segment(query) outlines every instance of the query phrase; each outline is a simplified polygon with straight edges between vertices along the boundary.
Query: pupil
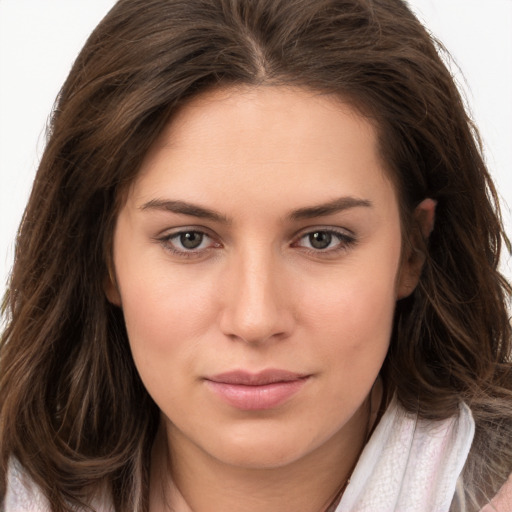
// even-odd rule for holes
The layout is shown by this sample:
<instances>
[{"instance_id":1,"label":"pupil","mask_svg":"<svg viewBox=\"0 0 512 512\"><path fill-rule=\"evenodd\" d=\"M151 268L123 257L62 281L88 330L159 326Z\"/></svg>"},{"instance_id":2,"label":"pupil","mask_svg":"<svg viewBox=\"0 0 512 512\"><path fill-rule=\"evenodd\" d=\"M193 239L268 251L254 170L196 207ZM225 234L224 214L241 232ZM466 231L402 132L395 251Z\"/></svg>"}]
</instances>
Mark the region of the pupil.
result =
<instances>
[{"instance_id":1,"label":"pupil","mask_svg":"<svg viewBox=\"0 0 512 512\"><path fill-rule=\"evenodd\" d=\"M325 232L315 232L309 236L310 240L311 246L317 249L323 249L327 248L330 244L332 240L332 234Z\"/></svg>"},{"instance_id":2,"label":"pupil","mask_svg":"<svg viewBox=\"0 0 512 512\"><path fill-rule=\"evenodd\" d=\"M196 232L188 232L180 235L180 242L184 248L190 249L194 249L200 246L202 242L203 238L203 234Z\"/></svg>"}]
</instances>

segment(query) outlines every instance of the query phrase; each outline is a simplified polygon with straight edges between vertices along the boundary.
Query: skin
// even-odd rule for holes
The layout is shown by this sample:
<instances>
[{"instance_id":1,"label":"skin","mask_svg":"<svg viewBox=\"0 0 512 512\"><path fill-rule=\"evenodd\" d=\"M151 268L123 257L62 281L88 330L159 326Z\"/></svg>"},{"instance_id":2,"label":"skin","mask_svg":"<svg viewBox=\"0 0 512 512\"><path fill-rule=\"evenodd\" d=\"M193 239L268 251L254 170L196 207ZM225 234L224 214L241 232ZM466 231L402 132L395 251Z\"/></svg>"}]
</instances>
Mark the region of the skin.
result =
<instances>
[{"instance_id":1,"label":"skin","mask_svg":"<svg viewBox=\"0 0 512 512\"><path fill-rule=\"evenodd\" d=\"M178 511L210 512L230 510L315 512L324 510L347 479L365 443L373 419L369 398L388 348L396 300L409 294L416 284L422 261L416 252L402 252L402 236L396 192L378 152L375 129L369 121L335 98L301 89L278 87L245 88L214 90L192 100L178 112L147 155L121 209L114 234L114 261L116 282L107 285L107 297L123 309L134 362L147 389L162 412L162 427L153 451L150 510L165 510L165 499ZM266 410L241 410L220 399L207 385L205 377L236 369L254 373L269 368L286 370L309 376L299 391L284 403ZM429 200L419 205L416 216L425 234L432 228L435 203ZM197 250L185 249L179 234L187 231L203 238ZM314 235L332 238L324 250L313 245ZM183 209L183 201L215 213L209 217L197 209ZM331 211L311 210L320 205L331 205Z\"/></svg>"},{"instance_id":2,"label":"skin","mask_svg":"<svg viewBox=\"0 0 512 512\"><path fill-rule=\"evenodd\" d=\"M506 512L512 510L512 474L511 474L496 496L495 496L491 502L482 508L480 512Z\"/></svg>"}]
</instances>

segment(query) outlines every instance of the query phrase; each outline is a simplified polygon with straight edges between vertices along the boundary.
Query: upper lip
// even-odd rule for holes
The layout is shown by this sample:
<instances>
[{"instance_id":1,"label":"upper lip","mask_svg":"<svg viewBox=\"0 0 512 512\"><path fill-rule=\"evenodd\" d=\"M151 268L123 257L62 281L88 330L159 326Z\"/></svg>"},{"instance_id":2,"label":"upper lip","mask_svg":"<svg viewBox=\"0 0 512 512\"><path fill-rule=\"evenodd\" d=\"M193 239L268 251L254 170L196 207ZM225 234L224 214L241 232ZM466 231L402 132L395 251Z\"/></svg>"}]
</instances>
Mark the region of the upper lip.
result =
<instances>
[{"instance_id":1,"label":"upper lip","mask_svg":"<svg viewBox=\"0 0 512 512\"><path fill-rule=\"evenodd\" d=\"M243 370L238 370L230 371L208 377L205 379L214 382L228 384L253 386L266 385L281 382L288 382L298 380L309 376L308 375L279 369L268 369L255 373Z\"/></svg>"}]
</instances>

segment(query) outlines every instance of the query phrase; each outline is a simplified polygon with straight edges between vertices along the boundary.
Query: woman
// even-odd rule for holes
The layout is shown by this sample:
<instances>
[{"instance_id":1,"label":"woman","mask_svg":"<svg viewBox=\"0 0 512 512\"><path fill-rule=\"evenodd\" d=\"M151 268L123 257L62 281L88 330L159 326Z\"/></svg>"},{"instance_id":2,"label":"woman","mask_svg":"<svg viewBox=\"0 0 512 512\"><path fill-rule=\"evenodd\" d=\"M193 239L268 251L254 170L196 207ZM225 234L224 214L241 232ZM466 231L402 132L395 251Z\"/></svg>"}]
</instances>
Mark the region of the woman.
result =
<instances>
[{"instance_id":1,"label":"woman","mask_svg":"<svg viewBox=\"0 0 512 512\"><path fill-rule=\"evenodd\" d=\"M510 328L506 306L510 288L497 270L503 235L494 187L482 160L475 133L456 88L429 35L399 0L220 0L121 0L92 34L59 95L46 148L20 230L5 311L9 319L1 347L1 411L2 495L6 510L166 510L187 511L478 510L486 506L507 511L510 485L502 488L512 470L512 381Z\"/></svg>"}]
</instances>

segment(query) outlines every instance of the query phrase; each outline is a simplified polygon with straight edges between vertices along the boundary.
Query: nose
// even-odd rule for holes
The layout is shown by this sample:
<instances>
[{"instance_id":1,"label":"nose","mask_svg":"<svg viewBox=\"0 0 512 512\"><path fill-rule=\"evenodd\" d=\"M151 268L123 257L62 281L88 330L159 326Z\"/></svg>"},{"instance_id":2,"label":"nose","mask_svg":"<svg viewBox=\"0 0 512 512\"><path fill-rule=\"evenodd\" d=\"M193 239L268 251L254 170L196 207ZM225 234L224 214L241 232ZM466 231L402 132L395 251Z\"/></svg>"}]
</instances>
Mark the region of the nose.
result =
<instances>
[{"instance_id":1,"label":"nose","mask_svg":"<svg viewBox=\"0 0 512 512\"><path fill-rule=\"evenodd\" d=\"M271 251L253 250L248 250L235 256L229 264L224 279L222 290L222 310L220 316L220 328L225 335L235 340L239 340L252 344L259 344L288 337L293 330L295 321L293 312L291 291L287 285L285 273Z\"/></svg>"}]
</instances>

